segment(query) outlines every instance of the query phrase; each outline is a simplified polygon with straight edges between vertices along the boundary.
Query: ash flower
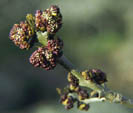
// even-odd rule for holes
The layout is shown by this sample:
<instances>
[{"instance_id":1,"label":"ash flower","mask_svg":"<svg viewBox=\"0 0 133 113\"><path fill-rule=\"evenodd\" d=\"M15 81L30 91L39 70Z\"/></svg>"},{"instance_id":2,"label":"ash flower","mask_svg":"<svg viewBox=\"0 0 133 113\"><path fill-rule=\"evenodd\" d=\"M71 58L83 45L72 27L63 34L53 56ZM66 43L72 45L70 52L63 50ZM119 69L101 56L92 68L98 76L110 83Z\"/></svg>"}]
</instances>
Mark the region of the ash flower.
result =
<instances>
[{"instance_id":1,"label":"ash flower","mask_svg":"<svg viewBox=\"0 0 133 113\"><path fill-rule=\"evenodd\" d=\"M74 83L78 84L79 82L79 80L74 76L70 73L68 73L68 80L70 83Z\"/></svg>"},{"instance_id":2,"label":"ash flower","mask_svg":"<svg viewBox=\"0 0 133 113\"><path fill-rule=\"evenodd\" d=\"M79 85L79 80L74 76L70 73L68 73L68 80L70 84L69 87L71 91L75 91Z\"/></svg>"},{"instance_id":3,"label":"ash flower","mask_svg":"<svg viewBox=\"0 0 133 113\"><path fill-rule=\"evenodd\" d=\"M54 69L54 68L56 65L56 59L52 53L45 48L40 48L42 47L38 48L39 49L32 53L32 54L29 60L31 64L35 67L40 67L46 69L44 70L49 70Z\"/></svg>"},{"instance_id":4,"label":"ash flower","mask_svg":"<svg viewBox=\"0 0 133 113\"><path fill-rule=\"evenodd\" d=\"M81 110L89 111L87 110L90 108L89 104L86 104L82 102L78 102L78 106L77 107Z\"/></svg>"},{"instance_id":5,"label":"ash flower","mask_svg":"<svg viewBox=\"0 0 133 113\"><path fill-rule=\"evenodd\" d=\"M31 55L30 59L30 63L34 65L34 67L40 67L46 69L44 70L49 70L54 69L54 68L56 65L57 59L62 55L62 51L61 50L63 45L61 40L59 39L50 39L52 40L48 40L48 42L47 46L38 48L38 50L37 50Z\"/></svg>"},{"instance_id":6,"label":"ash flower","mask_svg":"<svg viewBox=\"0 0 133 113\"><path fill-rule=\"evenodd\" d=\"M26 21L24 22L20 22L20 24L14 24L14 25L11 30L9 36L9 38L13 41L15 45L20 47L20 49L29 49L31 45L31 42L33 41L31 41L33 37L34 33L34 31Z\"/></svg>"},{"instance_id":7,"label":"ash flower","mask_svg":"<svg viewBox=\"0 0 133 113\"><path fill-rule=\"evenodd\" d=\"M107 82L107 78L105 73L98 69L92 69L92 74L94 74L95 75L93 79L94 79L97 84L103 84L101 83Z\"/></svg>"},{"instance_id":8,"label":"ash flower","mask_svg":"<svg viewBox=\"0 0 133 113\"><path fill-rule=\"evenodd\" d=\"M62 55L63 41L59 38L55 39L48 40L47 48L51 51L57 56L61 56Z\"/></svg>"},{"instance_id":9,"label":"ash flower","mask_svg":"<svg viewBox=\"0 0 133 113\"><path fill-rule=\"evenodd\" d=\"M90 80L98 84L103 84L101 83L107 82L107 78L105 73L98 69L89 69L91 70L83 71L82 74L83 78L87 80Z\"/></svg>"},{"instance_id":10,"label":"ash flower","mask_svg":"<svg viewBox=\"0 0 133 113\"><path fill-rule=\"evenodd\" d=\"M70 109L73 108L74 104L75 101L73 97L69 96L68 97L68 93L65 93L65 94L61 96L61 98L60 102L64 105L66 109Z\"/></svg>"},{"instance_id":11,"label":"ash flower","mask_svg":"<svg viewBox=\"0 0 133 113\"><path fill-rule=\"evenodd\" d=\"M35 25L37 30L44 31L46 30L46 20L43 16L42 14L44 13L40 10L37 10L35 14Z\"/></svg>"},{"instance_id":12,"label":"ash flower","mask_svg":"<svg viewBox=\"0 0 133 113\"><path fill-rule=\"evenodd\" d=\"M37 10L35 14L35 23L37 30L44 31L42 32L46 31L51 34L54 34L61 28L62 24L62 16L60 12L60 9L56 6L51 6L51 7L45 10L46 11Z\"/></svg>"},{"instance_id":13,"label":"ash flower","mask_svg":"<svg viewBox=\"0 0 133 113\"><path fill-rule=\"evenodd\" d=\"M61 28L62 24L62 16L60 12L60 8L59 10L58 6L54 5L53 4L50 8L45 10L44 13L45 17L47 21L47 26L46 24L47 28L47 32L51 33L49 34L54 34Z\"/></svg>"},{"instance_id":14,"label":"ash flower","mask_svg":"<svg viewBox=\"0 0 133 113\"><path fill-rule=\"evenodd\" d=\"M61 16L59 7L55 5L52 5L49 9L51 13L52 16L56 16L57 17Z\"/></svg>"},{"instance_id":15,"label":"ash flower","mask_svg":"<svg viewBox=\"0 0 133 113\"><path fill-rule=\"evenodd\" d=\"M89 98L89 94L86 92L88 91L80 88L77 93L78 93L79 100L89 99L87 98Z\"/></svg>"}]
</instances>

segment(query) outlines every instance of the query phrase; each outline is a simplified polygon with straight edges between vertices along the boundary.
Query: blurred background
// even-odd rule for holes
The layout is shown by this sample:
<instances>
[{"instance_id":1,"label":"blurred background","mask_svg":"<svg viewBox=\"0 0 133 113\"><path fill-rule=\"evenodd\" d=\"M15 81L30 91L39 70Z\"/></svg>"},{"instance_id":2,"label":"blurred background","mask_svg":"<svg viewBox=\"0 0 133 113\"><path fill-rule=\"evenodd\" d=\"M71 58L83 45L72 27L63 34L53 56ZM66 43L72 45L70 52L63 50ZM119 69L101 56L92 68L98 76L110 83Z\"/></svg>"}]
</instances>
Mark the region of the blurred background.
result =
<instances>
[{"instance_id":1,"label":"blurred background","mask_svg":"<svg viewBox=\"0 0 133 113\"><path fill-rule=\"evenodd\" d=\"M34 68L29 62L29 57L35 48L29 51L21 50L12 43L8 38L10 30L13 25L14 24L24 20L27 13L32 13L33 15L38 8L43 10L47 8L51 5L58 5L60 8L63 15L63 26L57 35L61 37L64 41L64 53L79 69L84 70L90 68L98 68L103 70L107 74L108 78L108 87L130 98L133 98L133 41L133 1L131 0L0 0L0 50L1 48L0 57L0 113L76 113L84 113L86 112L81 112L75 108L69 111L65 110L63 106L59 102L59 97L55 89L58 87L62 88L68 84L66 79L67 73L62 67L58 65L54 70L48 72L42 69ZM132 113L133 109L129 109L122 105L113 104L109 103L99 103L95 104L91 104L91 107L88 113Z\"/></svg>"}]
</instances>

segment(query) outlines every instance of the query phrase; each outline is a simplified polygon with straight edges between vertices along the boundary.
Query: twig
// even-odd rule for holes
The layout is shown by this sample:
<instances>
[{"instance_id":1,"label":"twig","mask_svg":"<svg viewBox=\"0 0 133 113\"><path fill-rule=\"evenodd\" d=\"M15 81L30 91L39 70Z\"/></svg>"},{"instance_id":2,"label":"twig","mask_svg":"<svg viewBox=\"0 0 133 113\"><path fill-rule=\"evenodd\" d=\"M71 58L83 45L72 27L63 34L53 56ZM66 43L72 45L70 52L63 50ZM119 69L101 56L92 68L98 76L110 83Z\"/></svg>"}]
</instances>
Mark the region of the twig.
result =
<instances>
[{"instance_id":1,"label":"twig","mask_svg":"<svg viewBox=\"0 0 133 113\"><path fill-rule=\"evenodd\" d=\"M97 92L99 93L99 97L95 98L94 97L92 98L87 99L83 100L82 101L86 103L95 102L109 101L115 103L119 103L127 106L131 108L133 108L133 100L127 98L116 92L112 91L111 90L107 88L102 86L90 81L88 81L84 79L83 78L81 75L81 74L78 70L74 68L73 64L63 55L59 60L58 58L58 63L62 65L66 70L70 72L76 77L79 79L79 85L85 87L92 89L92 90Z\"/></svg>"}]
</instances>

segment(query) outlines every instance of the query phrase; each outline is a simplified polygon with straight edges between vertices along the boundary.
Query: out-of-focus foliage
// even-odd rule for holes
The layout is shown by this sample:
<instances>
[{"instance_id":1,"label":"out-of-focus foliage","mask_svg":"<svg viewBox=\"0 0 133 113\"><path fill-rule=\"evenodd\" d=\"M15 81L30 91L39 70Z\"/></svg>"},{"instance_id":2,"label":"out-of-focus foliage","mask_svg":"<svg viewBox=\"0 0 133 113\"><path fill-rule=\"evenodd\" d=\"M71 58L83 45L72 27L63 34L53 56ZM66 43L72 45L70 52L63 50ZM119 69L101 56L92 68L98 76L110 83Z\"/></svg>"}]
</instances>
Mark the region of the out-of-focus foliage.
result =
<instances>
[{"instance_id":1,"label":"out-of-focus foliage","mask_svg":"<svg viewBox=\"0 0 133 113\"><path fill-rule=\"evenodd\" d=\"M63 107L57 101L59 97L58 96L55 90L56 87L62 87L67 84L66 75L66 71L60 66L49 72L33 67L29 64L28 59L30 55L35 49L29 51L25 51L21 50L15 46L13 44L8 38L9 32L14 23L24 20L27 13L31 13L34 14L36 9L45 9L54 4L59 6L63 15L63 26L58 34L64 41L65 45L64 49L64 53L79 69L94 68L99 68L106 72L108 76L108 83L109 87L115 90L124 94L125 96L132 97L133 93L133 71L132 73L133 65L133 51L132 53L133 45L133 16L132 12L133 8L133 1L131 0L75 0L0 0L0 46L1 50L0 57L0 112L8 111L9 112L13 112L10 110L23 110L27 108L32 109L28 112L35 113L56 113L55 111L63 113L68 112L78 112L76 111L65 111ZM107 112L110 113L130 113L133 111L122 106L113 104L93 104L90 110L91 113ZM35 104L39 102L39 105ZM31 105L35 105L32 108ZM36 106L42 106L41 108Z\"/></svg>"}]
</instances>

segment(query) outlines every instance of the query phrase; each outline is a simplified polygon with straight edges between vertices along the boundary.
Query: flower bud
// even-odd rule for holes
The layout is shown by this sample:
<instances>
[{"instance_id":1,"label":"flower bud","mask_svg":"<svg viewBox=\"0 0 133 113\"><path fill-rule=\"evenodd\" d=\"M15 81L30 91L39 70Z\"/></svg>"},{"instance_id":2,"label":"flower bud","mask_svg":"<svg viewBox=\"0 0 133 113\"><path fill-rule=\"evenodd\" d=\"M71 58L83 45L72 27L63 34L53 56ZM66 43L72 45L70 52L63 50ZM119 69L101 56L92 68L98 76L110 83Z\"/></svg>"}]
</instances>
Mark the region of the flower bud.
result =
<instances>
[{"instance_id":1,"label":"flower bud","mask_svg":"<svg viewBox=\"0 0 133 113\"><path fill-rule=\"evenodd\" d=\"M71 91L75 91L79 85L79 80L74 76L70 73L68 73L68 80L70 84L69 87Z\"/></svg>"},{"instance_id":2,"label":"flower bud","mask_svg":"<svg viewBox=\"0 0 133 113\"><path fill-rule=\"evenodd\" d=\"M98 69L92 69L92 73L94 76L93 77L94 81L98 84L103 84L101 83L107 82L107 78L105 73Z\"/></svg>"},{"instance_id":3,"label":"flower bud","mask_svg":"<svg viewBox=\"0 0 133 113\"><path fill-rule=\"evenodd\" d=\"M77 83L78 85L79 81L75 76L74 76L70 73L68 73L68 78L67 78L70 83Z\"/></svg>"},{"instance_id":4,"label":"flower bud","mask_svg":"<svg viewBox=\"0 0 133 113\"><path fill-rule=\"evenodd\" d=\"M50 11L52 16L59 17L60 15L60 10L58 6L54 5L52 5L49 9Z\"/></svg>"},{"instance_id":5,"label":"flower bud","mask_svg":"<svg viewBox=\"0 0 133 113\"><path fill-rule=\"evenodd\" d=\"M89 107L90 107L89 104L86 104L82 102L78 102L78 109L88 111Z\"/></svg>"},{"instance_id":6,"label":"flower bud","mask_svg":"<svg viewBox=\"0 0 133 113\"><path fill-rule=\"evenodd\" d=\"M68 94L65 94L61 96L61 103L66 107L64 108L69 109L73 108L73 105L75 101L73 98L74 97L68 96Z\"/></svg>"},{"instance_id":7,"label":"flower bud","mask_svg":"<svg viewBox=\"0 0 133 113\"><path fill-rule=\"evenodd\" d=\"M105 73L98 69L90 69L85 71L84 71L81 73L84 79L87 80L92 80L90 81L94 82L98 84L101 84L105 82L107 82L107 78Z\"/></svg>"},{"instance_id":8,"label":"flower bud","mask_svg":"<svg viewBox=\"0 0 133 113\"><path fill-rule=\"evenodd\" d=\"M35 31L35 17L31 14L27 14L26 16L26 20L29 25L31 26L34 31Z\"/></svg>"},{"instance_id":9,"label":"flower bud","mask_svg":"<svg viewBox=\"0 0 133 113\"><path fill-rule=\"evenodd\" d=\"M80 88L77 93L78 93L79 100L82 100L90 98L89 97L89 95L86 90Z\"/></svg>"}]
</instances>

